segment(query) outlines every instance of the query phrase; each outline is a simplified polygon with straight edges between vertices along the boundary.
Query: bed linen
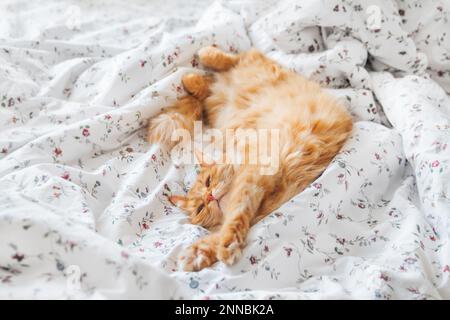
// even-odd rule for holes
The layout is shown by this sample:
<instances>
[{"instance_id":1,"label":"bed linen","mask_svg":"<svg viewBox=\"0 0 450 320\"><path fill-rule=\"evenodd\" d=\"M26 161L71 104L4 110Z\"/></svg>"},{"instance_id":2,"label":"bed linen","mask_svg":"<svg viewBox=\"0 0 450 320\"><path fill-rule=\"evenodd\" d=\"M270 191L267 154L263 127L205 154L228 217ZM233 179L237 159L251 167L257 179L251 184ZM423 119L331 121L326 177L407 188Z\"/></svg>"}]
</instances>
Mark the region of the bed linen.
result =
<instances>
[{"instance_id":1,"label":"bed linen","mask_svg":"<svg viewBox=\"0 0 450 320\"><path fill-rule=\"evenodd\" d=\"M119 299L450 299L450 151L450 33L450 7L446 1L393 1L332 0L272 1L106 1L4 0L0 5L0 232L0 298ZM233 53L256 47L283 65L321 83L346 104L356 121L353 135L323 174L308 188L252 228L242 258L232 267L219 263L196 274L178 271L175 260L180 251L208 231L189 223L185 215L169 203L166 195L185 192L195 178L196 166L173 164L166 149L145 141L147 120L184 94L180 80L183 74L200 69L195 53L199 48L213 44Z\"/></svg>"}]
</instances>

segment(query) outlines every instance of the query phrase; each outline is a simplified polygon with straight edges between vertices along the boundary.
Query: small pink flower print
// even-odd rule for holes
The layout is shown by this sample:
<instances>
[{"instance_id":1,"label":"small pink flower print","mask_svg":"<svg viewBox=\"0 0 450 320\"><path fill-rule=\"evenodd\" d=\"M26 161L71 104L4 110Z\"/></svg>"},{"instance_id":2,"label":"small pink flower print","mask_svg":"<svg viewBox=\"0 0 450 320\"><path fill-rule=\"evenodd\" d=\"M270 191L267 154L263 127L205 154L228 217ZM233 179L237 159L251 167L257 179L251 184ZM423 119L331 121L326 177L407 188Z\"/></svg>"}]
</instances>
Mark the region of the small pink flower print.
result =
<instances>
[{"instance_id":1,"label":"small pink flower print","mask_svg":"<svg viewBox=\"0 0 450 320\"><path fill-rule=\"evenodd\" d=\"M376 159L379 160L381 159L380 155L377 153L374 154Z\"/></svg>"},{"instance_id":2,"label":"small pink flower print","mask_svg":"<svg viewBox=\"0 0 450 320\"><path fill-rule=\"evenodd\" d=\"M142 224L143 228L145 229L149 229L149 225L145 222L143 223Z\"/></svg>"},{"instance_id":3,"label":"small pink flower print","mask_svg":"<svg viewBox=\"0 0 450 320\"><path fill-rule=\"evenodd\" d=\"M154 154L152 154L151 159L154 161L156 161L156 155Z\"/></svg>"},{"instance_id":4,"label":"small pink flower print","mask_svg":"<svg viewBox=\"0 0 450 320\"><path fill-rule=\"evenodd\" d=\"M381 279L387 282L388 281L391 279L385 274L383 273L380 274L380 279Z\"/></svg>"},{"instance_id":5,"label":"small pink flower print","mask_svg":"<svg viewBox=\"0 0 450 320\"><path fill-rule=\"evenodd\" d=\"M56 147L54 150L55 157L56 155L57 157L61 155L62 154L62 150L60 148Z\"/></svg>"},{"instance_id":6,"label":"small pink flower print","mask_svg":"<svg viewBox=\"0 0 450 320\"><path fill-rule=\"evenodd\" d=\"M64 174L60 177L66 180L69 180L70 178L70 174L68 172L64 172Z\"/></svg>"},{"instance_id":7,"label":"small pink flower print","mask_svg":"<svg viewBox=\"0 0 450 320\"><path fill-rule=\"evenodd\" d=\"M415 294L419 294L420 293L419 290L418 290L414 288L407 288L408 291Z\"/></svg>"},{"instance_id":8,"label":"small pink flower print","mask_svg":"<svg viewBox=\"0 0 450 320\"><path fill-rule=\"evenodd\" d=\"M257 263L257 258L256 257L252 255L249 259L251 264L253 265Z\"/></svg>"},{"instance_id":9,"label":"small pink flower print","mask_svg":"<svg viewBox=\"0 0 450 320\"><path fill-rule=\"evenodd\" d=\"M126 259L128 259L129 258L129 254L127 252L123 251L122 250L121 255L122 257Z\"/></svg>"},{"instance_id":10,"label":"small pink flower print","mask_svg":"<svg viewBox=\"0 0 450 320\"><path fill-rule=\"evenodd\" d=\"M19 262L20 262L24 259L24 255L23 254L15 253L12 257L12 259L17 260Z\"/></svg>"},{"instance_id":11,"label":"small pink flower print","mask_svg":"<svg viewBox=\"0 0 450 320\"><path fill-rule=\"evenodd\" d=\"M450 266L449 265L445 265L444 270L443 268L443 272L450 272Z\"/></svg>"},{"instance_id":12,"label":"small pink flower print","mask_svg":"<svg viewBox=\"0 0 450 320\"><path fill-rule=\"evenodd\" d=\"M290 257L292 252L292 248L284 248L284 250L285 250L288 257Z\"/></svg>"},{"instance_id":13,"label":"small pink flower print","mask_svg":"<svg viewBox=\"0 0 450 320\"><path fill-rule=\"evenodd\" d=\"M313 186L317 189L321 189L322 188L322 184L318 183L314 183Z\"/></svg>"},{"instance_id":14,"label":"small pink flower print","mask_svg":"<svg viewBox=\"0 0 450 320\"><path fill-rule=\"evenodd\" d=\"M181 85L177 85L176 87L175 85L175 89L178 94L184 93L183 92L183 87Z\"/></svg>"},{"instance_id":15,"label":"small pink flower print","mask_svg":"<svg viewBox=\"0 0 450 320\"><path fill-rule=\"evenodd\" d=\"M86 137L90 135L89 129L85 128L82 130L82 135Z\"/></svg>"},{"instance_id":16,"label":"small pink flower print","mask_svg":"<svg viewBox=\"0 0 450 320\"><path fill-rule=\"evenodd\" d=\"M429 237L431 239L429 240L436 241L436 237L433 235Z\"/></svg>"},{"instance_id":17,"label":"small pink flower print","mask_svg":"<svg viewBox=\"0 0 450 320\"><path fill-rule=\"evenodd\" d=\"M264 252L269 252L269 248L266 244L264 247Z\"/></svg>"},{"instance_id":18,"label":"small pink flower print","mask_svg":"<svg viewBox=\"0 0 450 320\"><path fill-rule=\"evenodd\" d=\"M2 148L1 152L2 154L6 154L8 151L8 149L6 148Z\"/></svg>"},{"instance_id":19,"label":"small pink flower print","mask_svg":"<svg viewBox=\"0 0 450 320\"><path fill-rule=\"evenodd\" d=\"M104 116L105 121L106 120L108 120L112 119L112 116L108 114Z\"/></svg>"},{"instance_id":20,"label":"small pink flower print","mask_svg":"<svg viewBox=\"0 0 450 320\"><path fill-rule=\"evenodd\" d=\"M439 166L440 162L438 160L434 160L436 161L433 161L431 165L432 165L433 168L435 168Z\"/></svg>"},{"instance_id":21,"label":"small pink flower print","mask_svg":"<svg viewBox=\"0 0 450 320\"><path fill-rule=\"evenodd\" d=\"M163 243L159 241L155 241L157 242L154 242L154 247L157 248L161 247Z\"/></svg>"}]
</instances>

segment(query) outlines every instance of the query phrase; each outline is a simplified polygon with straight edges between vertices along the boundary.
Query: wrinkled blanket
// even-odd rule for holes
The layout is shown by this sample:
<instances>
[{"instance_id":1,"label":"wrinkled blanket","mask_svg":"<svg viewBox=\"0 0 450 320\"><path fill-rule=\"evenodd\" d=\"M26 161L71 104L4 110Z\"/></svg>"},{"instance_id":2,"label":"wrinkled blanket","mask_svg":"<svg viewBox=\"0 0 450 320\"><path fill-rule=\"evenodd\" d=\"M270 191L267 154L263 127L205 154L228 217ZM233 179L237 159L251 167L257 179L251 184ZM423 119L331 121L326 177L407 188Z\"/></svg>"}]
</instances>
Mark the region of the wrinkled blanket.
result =
<instances>
[{"instance_id":1,"label":"wrinkled blanket","mask_svg":"<svg viewBox=\"0 0 450 320\"><path fill-rule=\"evenodd\" d=\"M0 3L0 242L0 298L10 298L265 299L450 299L450 46L450 7L447 1L354 0L244 1L107 1L5 0ZM185 192L195 178L196 165L174 166L167 151L145 141L147 119L184 94L180 81L182 75L200 68L195 52L211 43L233 53L255 47L288 68L317 81L345 103L355 119L353 135L324 173L308 188L252 228L242 258L231 268L220 263L194 274L177 271L176 258L180 250L208 232L201 227L189 224L185 215L168 203L166 195Z\"/></svg>"}]
</instances>

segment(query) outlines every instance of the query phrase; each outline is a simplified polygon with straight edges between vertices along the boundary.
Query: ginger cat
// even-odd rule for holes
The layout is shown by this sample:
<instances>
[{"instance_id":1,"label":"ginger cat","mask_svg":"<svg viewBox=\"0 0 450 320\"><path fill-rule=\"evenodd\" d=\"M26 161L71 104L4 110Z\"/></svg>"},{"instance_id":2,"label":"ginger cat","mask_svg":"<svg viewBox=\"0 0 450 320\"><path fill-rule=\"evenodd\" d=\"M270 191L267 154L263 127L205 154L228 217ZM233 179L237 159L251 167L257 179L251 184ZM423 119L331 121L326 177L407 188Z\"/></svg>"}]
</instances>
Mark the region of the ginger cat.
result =
<instances>
[{"instance_id":1,"label":"ginger cat","mask_svg":"<svg viewBox=\"0 0 450 320\"><path fill-rule=\"evenodd\" d=\"M161 143L172 147L171 135L174 130L181 128L193 133L194 121L201 121L209 127L221 130L242 128L279 130L279 144L278 148L279 168L274 174L268 175L261 174L259 165L245 162L238 164L204 163L205 156L199 155L201 169L196 181L186 196L171 196L168 200L189 214L191 222L212 230L210 234L198 240L179 256L180 267L186 271L198 271L213 264L219 260L228 265L232 265L241 254L247 235L252 224L264 217L303 190L321 174L342 147L352 131L352 119L346 109L333 98L322 91L319 85L283 68L255 49L239 54L228 54L215 47L205 47L198 52L200 62L206 67L216 71L213 76L203 76L199 74L188 74L183 77L182 82L188 94L171 107L163 111L150 121L148 135L149 143Z\"/></svg>"}]
</instances>

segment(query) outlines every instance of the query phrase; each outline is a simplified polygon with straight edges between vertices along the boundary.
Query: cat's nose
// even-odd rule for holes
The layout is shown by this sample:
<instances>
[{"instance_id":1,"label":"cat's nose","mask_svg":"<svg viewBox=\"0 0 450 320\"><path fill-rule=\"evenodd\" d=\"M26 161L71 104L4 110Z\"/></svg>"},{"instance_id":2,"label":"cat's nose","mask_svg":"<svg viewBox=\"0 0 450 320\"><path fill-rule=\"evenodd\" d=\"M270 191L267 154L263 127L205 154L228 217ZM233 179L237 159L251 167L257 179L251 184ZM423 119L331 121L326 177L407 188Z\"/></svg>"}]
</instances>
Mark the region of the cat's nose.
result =
<instances>
[{"instance_id":1,"label":"cat's nose","mask_svg":"<svg viewBox=\"0 0 450 320\"><path fill-rule=\"evenodd\" d=\"M212 193L211 193L207 196L207 200L209 201L213 201L216 200Z\"/></svg>"}]
</instances>

